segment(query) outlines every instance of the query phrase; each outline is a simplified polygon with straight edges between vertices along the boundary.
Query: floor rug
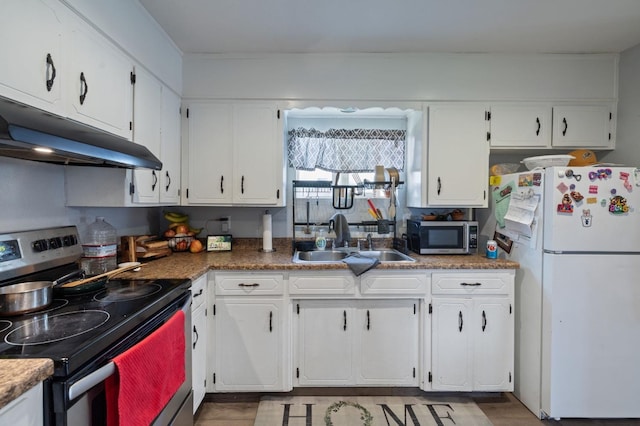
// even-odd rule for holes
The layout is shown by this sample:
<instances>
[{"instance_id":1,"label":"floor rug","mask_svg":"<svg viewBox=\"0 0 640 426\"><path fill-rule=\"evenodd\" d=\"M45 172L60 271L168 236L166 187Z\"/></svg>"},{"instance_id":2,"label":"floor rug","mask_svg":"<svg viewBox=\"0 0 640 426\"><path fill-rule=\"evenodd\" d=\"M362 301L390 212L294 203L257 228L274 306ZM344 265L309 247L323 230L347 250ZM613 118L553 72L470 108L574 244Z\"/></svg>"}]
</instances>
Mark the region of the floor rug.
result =
<instances>
[{"instance_id":1,"label":"floor rug","mask_svg":"<svg viewBox=\"0 0 640 426\"><path fill-rule=\"evenodd\" d=\"M265 396L260 402L254 426L428 426L488 426L493 425L479 407L470 399L465 397L413 396L328 396L315 397L305 396L288 397Z\"/></svg>"}]
</instances>

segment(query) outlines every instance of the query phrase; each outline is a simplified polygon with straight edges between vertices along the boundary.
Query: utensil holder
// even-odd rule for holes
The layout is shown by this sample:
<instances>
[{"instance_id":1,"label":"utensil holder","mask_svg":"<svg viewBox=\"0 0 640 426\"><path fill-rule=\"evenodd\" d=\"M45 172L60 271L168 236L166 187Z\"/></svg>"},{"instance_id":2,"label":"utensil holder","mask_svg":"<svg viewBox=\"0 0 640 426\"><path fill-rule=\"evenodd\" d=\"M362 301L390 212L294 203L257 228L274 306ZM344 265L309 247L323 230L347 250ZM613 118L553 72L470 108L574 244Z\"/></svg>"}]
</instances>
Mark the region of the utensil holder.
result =
<instances>
[{"instance_id":1,"label":"utensil holder","mask_svg":"<svg viewBox=\"0 0 640 426\"><path fill-rule=\"evenodd\" d=\"M382 219L384 220L378 220L377 223L377 233L380 234L386 234L390 233L390 220L386 220Z\"/></svg>"},{"instance_id":2,"label":"utensil holder","mask_svg":"<svg viewBox=\"0 0 640 426\"><path fill-rule=\"evenodd\" d=\"M351 209L353 207L354 197L354 186L334 186L333 191L333 208L339 210Z\"/></svg>"}]
</instances>

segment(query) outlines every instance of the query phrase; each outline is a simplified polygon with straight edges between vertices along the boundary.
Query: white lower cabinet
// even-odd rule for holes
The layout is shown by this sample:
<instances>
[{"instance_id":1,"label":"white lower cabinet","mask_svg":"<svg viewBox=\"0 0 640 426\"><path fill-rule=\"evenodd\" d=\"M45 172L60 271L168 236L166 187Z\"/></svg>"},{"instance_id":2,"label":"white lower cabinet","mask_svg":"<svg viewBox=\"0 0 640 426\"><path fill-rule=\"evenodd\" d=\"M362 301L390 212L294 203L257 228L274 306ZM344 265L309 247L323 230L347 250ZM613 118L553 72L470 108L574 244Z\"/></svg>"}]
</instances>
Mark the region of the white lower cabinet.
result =
<instances>
[{"instance_id":1,"label":"white lower cabinet","mask_svg":"<svg viewBox=\"0 0 640 426\"><path fill-rule=\"evenodd\" d=\"M432 283L432 338L431 342L432 364L432 389L447 391L513 391L514 338L513 287L514 273L473 273L433 274Z\"/></svg>"},{"instance_id":2,"label":"white lower cabinet","mask_svg":"<svg viewBox=\"0 0 640 426\"><path fill-rule=\"evenodd\" d=\"M284 385L282 361L284 356L283 349L284 337L282 327L284 304L281 299L267 298L219 297L215 306L215 334L217 351L216 355L214 388L218 391L281 391Z\"/></svg>"},{"instance_id":3,"label":"white lower cabinet","mask_svg":"<svg viewBox=\"0 0 640 426\"><path fill-rule=\"evenodd\" d=\"M206 392L206 385L207 373L206 369L207 359L207 341L208 337L207 326L207 276L206 274L192 281L191 293L192 291L192 377L193 399L193 413L195 413L203 400Z\"/></svg>"},{"instance_id":4,"label":"white lower cabinet","mask_svg":"<svg viewBox=\"0 0 640 426\"><path fill-rule=\"evenodd\" d=\"M336 386L347 385L355 383L355 378L353 357L354 335L356 329L353 319L353 302L337 300L302 300L296 302L297 334L297 350L298 354L296 372L298 384L302 386Z\"/></svg>"},{"instance_id":5,"label":"white lower cabinet","mask_svg":"<svg viewBox=\"0 0 640 426\"><path fill-rule=\"evenodd\" d=\"M302 300L294 302L297 320L297 362L296 373L298 385L303 386L376 385L397 385L418 386L419 346L419 300Z\"/></svg>"},{"instance_id":6,"label":"white lower cabinet","mask_svg":"<svg viewBox=\"0 0 640 426\"><path fill-rule=\"evenodd\" d=\"M215 356L213 376L213 387L215 392L256 391L288 391L290 380L285 380L285 368L289 356L285 349L289 336L286 325L285 303L283 296L283 278L281 274L222 273L214 275L216 302L214 306L213 331L215 342Z\"/></svg>"},{"instance_id":7,"label":"white lower cabinet","mask_svg":"<svg viewBox=\"0 0 640 426\"><path fill-rule=\"evenodd\" d=\"M0 409L0 424L4 425L21 426L41 426L44 424L43 393L43 388L42 381L21 395Z\"/></svg>"}]
</instances>

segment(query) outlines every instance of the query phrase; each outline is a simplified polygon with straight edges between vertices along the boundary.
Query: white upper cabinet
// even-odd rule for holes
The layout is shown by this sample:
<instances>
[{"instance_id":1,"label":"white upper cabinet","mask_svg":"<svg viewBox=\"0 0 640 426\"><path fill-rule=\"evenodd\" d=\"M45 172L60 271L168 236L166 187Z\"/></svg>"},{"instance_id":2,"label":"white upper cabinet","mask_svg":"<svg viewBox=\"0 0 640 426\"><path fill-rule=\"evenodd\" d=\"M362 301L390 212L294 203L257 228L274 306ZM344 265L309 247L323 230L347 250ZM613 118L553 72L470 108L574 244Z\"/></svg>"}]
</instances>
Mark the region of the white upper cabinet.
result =
<instances>
[{"instance_id":1,"label":"white upper cabinet","mask_svg":"<svg viewBox=\"0 0 640 426\"><path fill-rule=\"evenodd\" d=\"M232 179L233 167L232 163L233 149L232 139L233 131L233 119L232 106L227 103L193 103L187 106L187 158L182 160L184 164L183 175L188 177L182 185L187 188L183 193L187 204L230 204L232 200Z\"/></svg>"},{"instance_id":2,"label":"white upper cabinet","mask_svg":"<svg viewBox=\"0 0 640 426\"><path fill-rule=\"evenodd\" d=\"M492 149L497 148L551 148L551 129L552 125L551 116L551 104L530 104L522 103L516 104L508 103L491 105L490 112L490 145Z\"/></svg>"},{"instance_id":3,"label":"white upper cabinet","mask_svg":"<svg viewBox=\"0 0 640 426\"><path fill-rule=\"evenodd\" d=\"M67 72L65 76L65 91L70 107L68 111L69 117L131 140L132 130L132 115L133 102L132 81L133 63L125 54L110 43L95 30L79 18L74 17L71 21L67 32L68 38L65 43L69 53L67 60Z\"/></svg>"},{"instance_id":4,"label":"white upper cabinet","mask_svg":"<svg viewBox=\"0 0 640 426\"><path fill-rule=\"evenodd\" d=\"M148 148L156 157L161 158L162 94L162 84L149 73L140 67L135 69L134 100L134 118L133 141ZM158 203L160 192L159 171L144 169L133 170L133 178L135 189L133 196L135 203Z\"/></svg>"},{"instance_id":5,"label":"white upper cabinet","mask_svg":"<svg viewBox=\"0 0 640 426\"><path fill-rule=\"evenodd\" d=\"M283 206L285 202L283 193L284 163L284 139L278 136L279 122L277 105L272 102L241 102L217 102L191 103L188 107L188 140L186 149L187 153L183 164L186 169L187 182L182 182L185 189L183 202L190 205L244 205Z\"/></svg>"},{"instance_id":6,"label":"white upper cabinet","mask_svg":"<svg viewBox=\"0 0 640 426\"><path fill-rule=\"evenodd\" d=\"M553 147L611 149L615 147L615 139L614 135L615 125L613 118L613 106L609 104L599 104L595 105L558 105L553 108Z\"/></svg>"},{"instance_id":7,"label":"white upper cabinet","mask_svg":"<svg viewBox=\"0 0 640 426\"><path fill-rule=\"evenodd\" d=\"M4 64L0 68L0 95L51 112L63 114L61 77L65 72L62 49L62 39L63 25L60 13L61 7L58 2L47 0L13 0L3 2L0 17L0 27L6 35L12 34L17 40L10 40L8 35L0 45L0 55Z\"/></svg>"},{"instance_id":8,"label":"white upper cabinet","mask_svg":"<svg viewBox=\"0 0 640 426\"><path fill-rule=\"evenodd\" d=\"M5 34L12 34L20 40L5 40L0 49L4 64L0 73L0 95L83 123L129 139L132 137L132 94L131 73L134 65L124 52L118 49L96 30L60 3L47 0L4 1L0 24Z\"/></svg>"},{"instance_id":9,"label":"white upper cabinet","mask_svg":"<svg viewBox=\"0 0 640 426\"><path fill-rule=\"evenodd\" d=\"M503 149L557 149L565 151L569 148L574 149L578 148L611 149L615 148L615 133L614 106L611 102L576 104L531 103L522 102L520 103L500 103L491 105L490 125L491 139L491 148L496 150Z\"/></svg>"},{"instance_id":10,"label":"white upper cabinet","mask_svg":"<svg viewBox=\"0 0 640 426\"><path fill-rule=\"evenodd\" d=\"M160 175L160 204L172 204L176 205L180 203L181 171L181 98L167 87L163 85L162 96L161 146L161 160L163 165Z\"/></svg>"},{"instance_id":11,"label":"white upper cabinet","mask_svg":"<svg viewBox=\"0 0 640 426\"><path fill-rule=\"evenodd\" d=\"M486 118L487 107L480 103L460 103L458 104L433 104L428 106L427 171L426 177L427 193L427 206L442 206L487 207L487 192L489 160L488 122Z\"/></svg>"}]
</instances>

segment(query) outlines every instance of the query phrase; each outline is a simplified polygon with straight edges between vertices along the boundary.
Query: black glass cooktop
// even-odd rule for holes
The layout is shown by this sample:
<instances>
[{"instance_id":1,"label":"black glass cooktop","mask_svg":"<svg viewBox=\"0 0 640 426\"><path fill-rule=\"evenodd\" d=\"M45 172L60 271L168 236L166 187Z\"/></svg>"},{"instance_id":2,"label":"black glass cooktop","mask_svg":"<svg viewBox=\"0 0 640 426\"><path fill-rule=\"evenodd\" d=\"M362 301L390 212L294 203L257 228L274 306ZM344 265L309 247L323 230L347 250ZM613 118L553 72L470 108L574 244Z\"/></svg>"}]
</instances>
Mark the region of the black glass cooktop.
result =
<instances>
[{"instance_id":1,"label":"black glass cooktop","mask_svg":"<svg viewBox=\"0 0 640 426\"><path fill-rule=\"evenodd\" d=\"M50 358L54 360L54 376L67 376L95 358L168 305L188 292L190 285L189 280L122 280L114 279L93 291L74 294L56 295L51 305L39 311L17 316L0 317L0 358Z\"/></svg>"}]
</instances>

